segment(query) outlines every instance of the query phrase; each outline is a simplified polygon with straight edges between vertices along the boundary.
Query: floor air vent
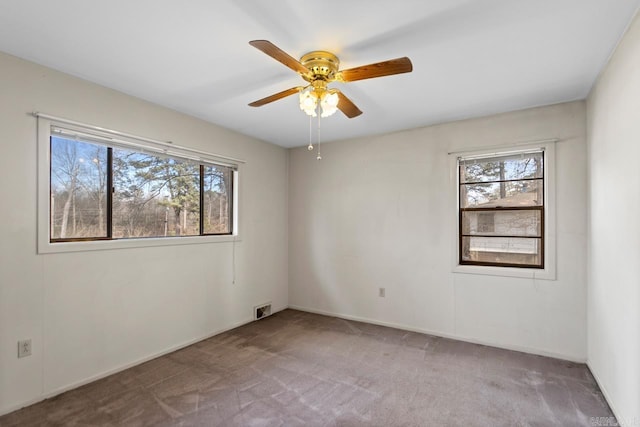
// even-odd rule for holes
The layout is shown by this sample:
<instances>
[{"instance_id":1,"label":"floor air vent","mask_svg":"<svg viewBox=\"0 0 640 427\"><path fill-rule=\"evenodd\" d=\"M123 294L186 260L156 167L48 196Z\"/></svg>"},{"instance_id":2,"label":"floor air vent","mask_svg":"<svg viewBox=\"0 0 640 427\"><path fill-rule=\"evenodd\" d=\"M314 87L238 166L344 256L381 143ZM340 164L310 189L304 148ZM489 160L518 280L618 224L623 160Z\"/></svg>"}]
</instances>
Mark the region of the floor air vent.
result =
<instances>
[{"instance_id":1,"label":"floor air vent","mask_svg":"<svg viewBox=\"0 0 640 427\"><path fill-rule=\"evenodd\" d=\"M268 304L265 304L254 307L254 319L257 320L268 316L271 315L271 303L266 303Z\"/></svg>"}]
</instances>

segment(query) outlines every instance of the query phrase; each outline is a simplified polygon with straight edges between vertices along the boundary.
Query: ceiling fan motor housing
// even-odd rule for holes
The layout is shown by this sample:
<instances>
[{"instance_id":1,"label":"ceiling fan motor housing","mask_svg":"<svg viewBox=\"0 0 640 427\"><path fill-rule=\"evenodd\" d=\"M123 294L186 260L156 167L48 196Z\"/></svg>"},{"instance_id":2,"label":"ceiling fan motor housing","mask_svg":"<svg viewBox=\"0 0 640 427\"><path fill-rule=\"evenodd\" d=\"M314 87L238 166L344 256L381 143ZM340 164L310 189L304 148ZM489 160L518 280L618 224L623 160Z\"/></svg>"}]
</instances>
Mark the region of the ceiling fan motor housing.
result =
<instances>
[{"instance_id":1,"label":"ceiling fan motor housing","mask_svg":"<svg viewBox=\"0 0 640 427\"><path fill-rule=\"evenodd\" d=\"M310 73L302 76L305 80L311 83L318 80L329 82L334 80L339 67L339 61L338 57L331 53L326 51L313 51L301 56L300 63L309 69Z\"/></svg>"}]
</instances>

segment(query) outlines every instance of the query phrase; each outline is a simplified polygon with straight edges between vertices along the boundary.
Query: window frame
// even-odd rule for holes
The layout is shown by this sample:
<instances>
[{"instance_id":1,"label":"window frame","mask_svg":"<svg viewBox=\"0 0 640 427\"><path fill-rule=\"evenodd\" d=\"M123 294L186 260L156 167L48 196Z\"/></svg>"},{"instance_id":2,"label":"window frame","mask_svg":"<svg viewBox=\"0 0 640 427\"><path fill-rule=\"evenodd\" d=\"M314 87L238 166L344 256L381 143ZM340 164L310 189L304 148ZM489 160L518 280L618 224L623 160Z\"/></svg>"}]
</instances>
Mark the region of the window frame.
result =
<instances>
[{"instance_id":1,"label":"window frame","mask_svg":"<svg viewBox=\"0 0 640 427\"><path fill-rule=\"evenodd\" d=\"M545 254L544 249L545 238L544 233L544 222L545 200L544 190L545 172L545 154L543 149L530 151L530 150L519 151L523 154L534 153L541 153L542 157L542 177L538 178L513 179L493 180L470 182L461 182L460 178L463 161L473 160L477 157L473 156L458 158L458 198L462 198L462 187L466 185L479 184L503 183L529 181L541 181L543 186L542 204L529 206L479 207L462 207L459 200L458 214L459 220L458 234L459 236L459 265L493 266L500 267L531 268L544 269ZM541 244L539 250L540 264L532 264L501 262L465 260L463 256L463 249L465 236L466 238L481 237L492 239L506 238L533 239L540 239ZM540 211L540 231L539 235L532 236L506 235L499 235L465 234L463 230L463 220L465 212L478 212L478 217L483 213L492 213L501 212L528 211ZM488 157L482 156L477 158L480 162L484 159L496 159L508 157L519 152L511 152L499 155Z\"/></svg>"},{"instance_id":2,"label":"window frame","mask_svg":"<svg viewBox=\"0 0 640 427\"><path fill-rule=\"evenodd\" d=\"M467 150L449 153L450 161L450 175L451 189L455 218L452 234L455 236L452 253L452 269L453 273L517 277L550 280L556 280L556 242L555 157L555 138L538 142L520 143ZM515 154L522 152L530 152L540 150L544 152L543 189L544 205L541 228L543 267L519 265L520 266L489 263L461 263L462 217L462 210L460 204L460 175L458 166L460 158L485 157ZM507 210L515 210L512 208L503 208Z\"/></svg>"},{"instance_id":3,"label":"window frame","mask_svg":"<svg viewBox=\"0 0 640 427\"><path fill-rule=\"evenodd\" d=\"M50 197L51 181L51 137L56 136L51 128L62 128L94 135L98 138L109 139L108 135L109 131L95 131L62 121L38 117L37 124L38 168L38 196L37 213L38 217L37 240L37 250L39 254L66 252L74 252L131 248L231 242L240 241L239 225L240 221L240 176L243 161L231 162L220 156L220 162L215 161L217 155L201 152L207 159L197 159L191 151L197 151L186 148L172 145L169 151L165 150L166 155L174 158L195 161L200 165L200 170L208 165L232 166L232 182L230 206L232 211L230 218L231 232L222 234L204 234L189 236L170 236L127 238L96 237L88 238L51 239ZM105 145L111 152L111 148L123 148L139 152L144 149L145 144L133 138L123 137L122 135L132 136L114 131L119 143L112 145L107 142L95 142L88 138L86 142Z\"/></svg>"}]
</instances>

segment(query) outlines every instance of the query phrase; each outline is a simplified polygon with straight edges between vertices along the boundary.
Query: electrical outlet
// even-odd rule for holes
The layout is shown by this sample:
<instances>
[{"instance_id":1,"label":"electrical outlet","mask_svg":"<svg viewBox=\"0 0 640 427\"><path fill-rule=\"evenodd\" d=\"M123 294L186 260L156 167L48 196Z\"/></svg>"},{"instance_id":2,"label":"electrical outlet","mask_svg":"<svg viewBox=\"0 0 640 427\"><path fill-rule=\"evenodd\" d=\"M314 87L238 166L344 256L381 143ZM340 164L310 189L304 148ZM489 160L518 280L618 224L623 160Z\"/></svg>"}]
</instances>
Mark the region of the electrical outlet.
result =
<instances>
[{"instance_id":1,"label":"electrical outlet","mask_svg":"<svg viewBox=\"0 0 640 427\"><path fill-rule=\"evenodd\" d=\"M379 288L379 297L385 297L386 292L385 289L386 288Z\"/></svg>"},{"instance_id":2,"label":"electrical outlet","mask_svg":"<svg viewBox=\"0 0 640 427\"><path fill-rule=\"evenodd\" d=\"M18 358L27 357L25 356L30 356L32 351L32 343L31 339L26 339L28 340L22 340L18 341Z\"/></svg>"}]
</instances>

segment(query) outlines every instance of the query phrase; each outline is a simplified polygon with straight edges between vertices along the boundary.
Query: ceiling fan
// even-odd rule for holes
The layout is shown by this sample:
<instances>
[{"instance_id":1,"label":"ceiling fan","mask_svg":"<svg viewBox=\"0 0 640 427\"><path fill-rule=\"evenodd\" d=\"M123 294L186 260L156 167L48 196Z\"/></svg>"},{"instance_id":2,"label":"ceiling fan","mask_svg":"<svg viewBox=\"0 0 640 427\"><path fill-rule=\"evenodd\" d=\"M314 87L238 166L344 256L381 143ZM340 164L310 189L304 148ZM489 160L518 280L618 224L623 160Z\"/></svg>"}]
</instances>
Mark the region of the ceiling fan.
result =
<instances>
[{"instance_id":1,"label":"ceiling fan","mask_svg":"<svg viewBox=\"0 0 640 427\"><path fill-rule=\"evenodd\" d=\"M312 51L302 56L299 61L292 57L272 43L266 40L252 40L249 44L275 59L298 73L309 85L294 87L250 103L249 106L258 107L297 93L300 93L300 108L309 115L315 117L319 111L318 104L322 109L321 117L326 117L334 113L338 109L344 113L348 118L354 118L363 113L357 106L338 89L327 87L331 82L349 82L410 72L413 68L409 57L404 57L343 70L339 70L339 60L337 56L327 51Z\"/></svg>"}]
</instances>

